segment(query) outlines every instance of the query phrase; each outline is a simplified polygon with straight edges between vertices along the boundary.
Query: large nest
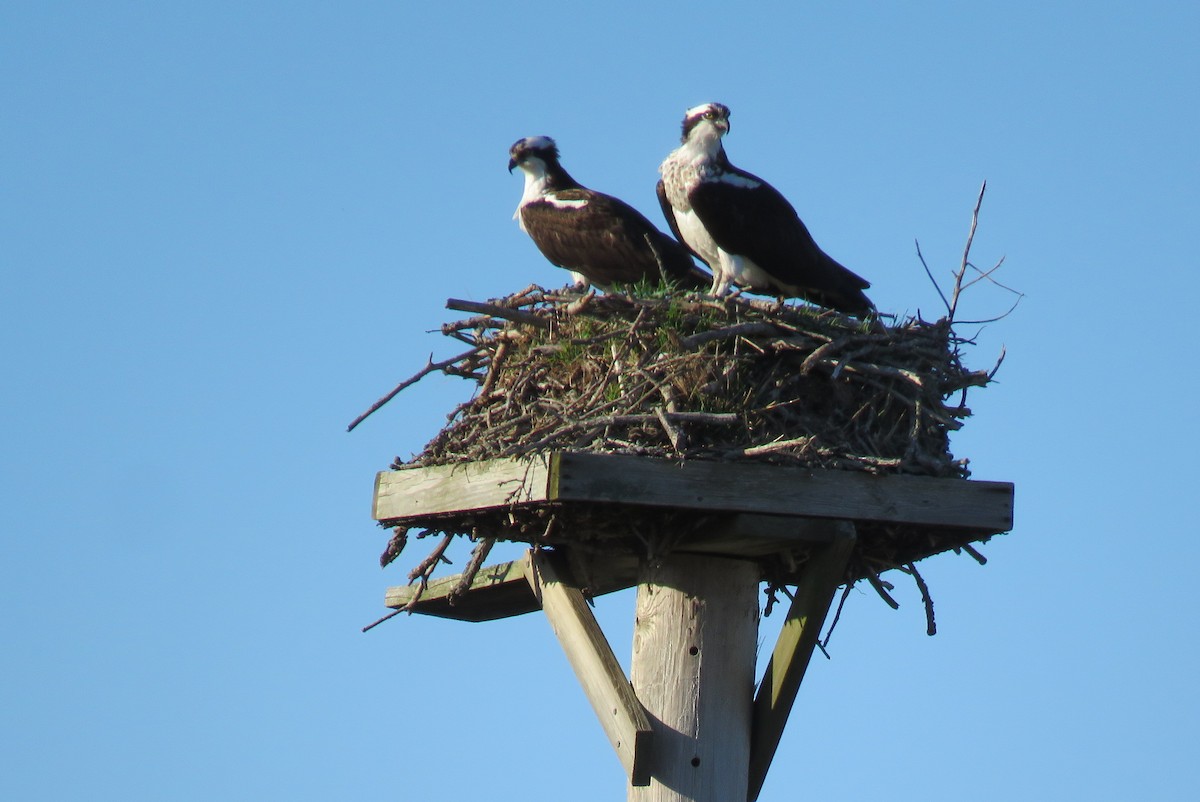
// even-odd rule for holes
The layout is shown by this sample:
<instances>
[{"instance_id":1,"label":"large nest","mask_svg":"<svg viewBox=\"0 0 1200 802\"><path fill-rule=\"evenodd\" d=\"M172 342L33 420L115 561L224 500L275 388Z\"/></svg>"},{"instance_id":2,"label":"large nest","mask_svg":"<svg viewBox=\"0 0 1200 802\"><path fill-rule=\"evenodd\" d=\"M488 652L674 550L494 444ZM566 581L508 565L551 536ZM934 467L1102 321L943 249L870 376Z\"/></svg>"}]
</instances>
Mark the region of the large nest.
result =
<instances>
[{"instance_id":1,"label":"large nest","mask_svg":"<svg viewBox=\"0 0 1200 802\"><path fill-rule=\"evenodd\" d=\"M981 188L962 261L942 320L862 321L801 304L735 297L722 299L642 287L625 295L549 291L536 286L486 303L450 300L447 306L474 316L442 326L442 333L469 346L456 356L429 364L392 390L350 425L351 429L406 387L436 371L471 382L473 396L450 413L447 425L412 459L396 458L391 467L399 470L559 451L604 452L688 460L753 461L805 467L961 479L969 477L967 461L951 454L949 436L971 413L965 402L968 388L988 385L995 371L968 370L961 360L964 341L953 328L961 290L992 277L1002 261L984 272L968 261L983 192ZM711 517L689 510L602 504L542 504L382 521L396 530L380 562L394 561L406 543L409 528L443 536L438 545L409 575L422 584L405 609L412 610L453 537L464 536L478 543L455 593L465 592L496 539L572 548L573 556L635 551L641 559L662 555L690 533L712 524ZM933 632L932 604L914 561L953 548L985 561L969 544L989 538L991 532L947 531L865 522L846 573L847 588L864 577L894 606L878 573L896 567L916 576ZM809 553L800 548L762 560L769 595L795 580Z\"/></svg>"},{"instance_id":2,"label":"large nest","mask_svg":"<svg viewBox=\"0 0 1200 802\"><path fill-rule=\"evenodd\" d=\"M472 349L450 360L426 367L467 378L479 387L473 398L452 412L448 425L412 460L397 459L392 468L399 469L557 450L580 450L692 459L762 461L814 467L966 478L966 462L951 455L948 436L971 412L965 405L965 388L986 385L990 375L963 367L958 340L949 323L910 319L893 326L870 324L811 307L738 298L716 300L693 294L599 295L529 289L484 305L450 301L451 307L481 310L484 314L443 326L443 333L468 343Z\"/></svg>"},{"instance_id":3,"label":"large nest","mask_svg":"<svg viewBox=\"0 0 1200 802\"><path fill-rule=\"evenodd\" d=\"M696 460L757 461L808 467L966 479L968 462L951 454L949 436L971 413L965 404L967 388L987 385L990 372L966 369L961 359L962 342L948 319L931 322L913 318L888 326L806 306L737 297L717 300L692 293L581 294L533 287L484 304L451 300L448 307L480 314L442 326L442 333L470 346L457 356L428 365L378 402L363 418L404 388L433 371L461 377L474 384L474 396L451 412L448 423L413 459L393 461L396 470L556 451L591 451ZM380 562L393 561L407 541L408 529L444 536L436 549L409 574L424 585L455 535L478 543L459 590L464 593L496 539L576 548L592 554L640 552L642 557L662 555L688 533L712 523L711 516L683 510L588 504L545 504L385 521L396 531ZM983 560L970 544L978 534L869 523L863 526L845 581L867 578L888 599L878 573L897 566L917 576L933 631L932 605L913 563L922 556L959 548ZM792 582L808 554L802 548L763 562L770 593Z\"/></svg>"}]
</instances>

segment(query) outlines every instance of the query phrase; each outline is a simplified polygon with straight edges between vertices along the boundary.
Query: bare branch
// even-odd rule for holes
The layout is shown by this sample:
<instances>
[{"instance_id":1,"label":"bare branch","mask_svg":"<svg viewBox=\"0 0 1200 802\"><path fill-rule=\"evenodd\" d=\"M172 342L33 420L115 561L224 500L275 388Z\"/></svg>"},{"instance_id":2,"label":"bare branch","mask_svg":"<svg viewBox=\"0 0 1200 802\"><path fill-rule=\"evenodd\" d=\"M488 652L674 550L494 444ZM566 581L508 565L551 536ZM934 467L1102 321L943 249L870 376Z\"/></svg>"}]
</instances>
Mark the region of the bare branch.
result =
<instances>
[{"instance_id":1,"label":"bare branch","mask_svg":"<svg viewBox=\"0 0 1200 802\"><path fill-rule=\"evenodd\" d=\"M378 400L367 410L360 415L348 426L347 431L351 431L372 414L383 406L403 390L430 373L448 368L479 353L479 346L454 357L436 363L432 361L432 353L427 365L416 374L402 382Z\"/></svg>"},{"instance_id":2,"label":"bare branch","mask_svg":"<svg viewBox=\"0 0 1200 802\"><path fill-rule=\"evenodd\" d=\"M890 583L886 583L872 570L864 565L867 580L884 601L893 609L899 609L899 603L887 592L891 588Z\"/></svg>"},{"instance_id":3,"label":"bare branch","mask_svg":"<svg viewBox=\"0 0 1200 802\"><path fill-rule=\"evenodd\" d=\"M750 322L738 324L722 328L700 332L680 340L681 346L689 350L712 341L745 336L770 336L779 332L778 328L769 323Z\"/></svg>"},{"instance_id":4,"label":"bare branch","mask_svg":"<svg viewBox=\"0 0 1200 802\"><path fill-rule=\"evenodd\" d=\"M948 315L952 315L952 308L950 302L946 297L937 281L934 277L920 249L919 241L914 240L918 257L928 277L935 288L947 310Z\"/></svg>"},{"instance_id":5,"label":"bare branch","mask_svg":"<svg viewBox=\"0 0 1200 802\"><path fill-rule=\"evenodd\" d=\"M479 313L505 319L522 324L542 328L548 328L552 325L550 320L546 317L489 303L476 302L458 299L447 299L446 308L452 310Z\"/></svg>"},{"instance_id":6,"label":"bare branch","mask_svg":"<svg viewBox=\"0 0 1200 802\"><path fill-rule=\"evenodd\" d=\"M955 282L950 304L949 315L950 320L954 320L958 302L962 289L962 283L968 267L970 251L978 224L979 213L987 184L985 179L981 186L973 212L969 233L965 245L960 268L955 275Z\"/></svg>"},{"instance_id":7,"label":"bare branch","mask_svg":"<svg viewBox=\"0 0 1200 802\"><path fill-rule=\"evenodd\" d=\"M907 563L906 567L909 573L913 576L921 595L925 610L927 623L927 635L932 636L936 635L936 623L934 615L934 609L928 586L921 575L917 570L914 563Z\"/></svg>"},{"instance_id":8,"label":"bare branch","mask_svg":"<svg viewBox=\"0 0 1200 802\"><path fill-rule=\"evenodd\" d=\"M384 551L380 557L380 567L385 567L392 562L399 556L407 542L407 537L408 527L404 526L394 527L393 535Z\"/></svg>"},{"instance_id":9,"label":"bare branch","mask_svg":"<svg viewBox=\"0 0 1200 802\"><path fill-rule=\"evenodd\" d=\"M361 632L365 633L396 616L406 611L402 608L393 610L393 611L361 629Z\"/></svg>"},{"instance_id":10,"label":"bare branch","mask_svg":"<svg viewBox=\"0 0 1200 802\"><path fill-rule=\"evenodd\" d=\"M451 562L443 555L452 540L453 534L446 534L443 539L435 549L410 572L409 579L410 584L420 578L424 584L438 563L444 561Z\"/></svg>"},{"instance_id":11,"label":"bare branch","mask_svg":"<svg viewBox=\"0 0 1200 802\"><path fill-rule=\"evenodd\" d=\"M463 573L460 581L448 596L448 601L452 606L469 590L485 559L495 543L495 538L482 538L474 549L470 560Z\"/></svg>"},{"instance_id":12,"label":"bare branch","mask_svg":"<svg viewBox=\"0 0 1200 802\"><path fill-rule=\"evenodd\" d=\"M961 548L981 565L986 565L987 561L987 558L969 544L964 544Z\"/></svg>"}]
</instances>

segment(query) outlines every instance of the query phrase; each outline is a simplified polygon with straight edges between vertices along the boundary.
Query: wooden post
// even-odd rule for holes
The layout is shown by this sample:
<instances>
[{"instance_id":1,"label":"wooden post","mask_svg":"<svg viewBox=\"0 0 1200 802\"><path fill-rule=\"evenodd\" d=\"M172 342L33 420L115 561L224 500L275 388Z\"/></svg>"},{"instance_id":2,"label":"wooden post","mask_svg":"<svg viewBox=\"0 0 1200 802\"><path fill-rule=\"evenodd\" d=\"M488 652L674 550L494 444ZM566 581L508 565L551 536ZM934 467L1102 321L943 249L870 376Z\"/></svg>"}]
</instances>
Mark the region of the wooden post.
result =
<instances>
[{"instance_id":1,"label":"wooden post","mask_svg":"<svg viewBox=\"0 0 1200 802\"><path fill-rule=\"evenodd\" d=\"M638 589L631 680L654 728L650 759L650 785L629 788L629 802L723 802L746 799L747 792L758 611L759 567L751 561L673 553L660 563L644 567Z\"/></svg>"},{"instance_id":2,"label":"wooden post","mask_svg":"<svg viewBox=\"0 0 1200 802\"><path fill-rule=\"evenodd\" d=\"M764 674L754 704L749 777L749 802L757 799L774 756L833 598L844 577L857 537L853 522L841 522L838 531L831 543L813 555L805 566L794 598Z\"/></svg>"},{"instance_id":3,"label":"wooden post","mask_svg":"<svg viewBox=\"0 0 1200 802\"><path fill-rule=\"evenodd\" d=\"M545 553L530 552L526 577L541 600L544 611L598 719L623 765L631 786L645 786L649 781L648 758L651 746L652 726L580 590L571 583L560 561Z\"/></svg>"}]
</instances>

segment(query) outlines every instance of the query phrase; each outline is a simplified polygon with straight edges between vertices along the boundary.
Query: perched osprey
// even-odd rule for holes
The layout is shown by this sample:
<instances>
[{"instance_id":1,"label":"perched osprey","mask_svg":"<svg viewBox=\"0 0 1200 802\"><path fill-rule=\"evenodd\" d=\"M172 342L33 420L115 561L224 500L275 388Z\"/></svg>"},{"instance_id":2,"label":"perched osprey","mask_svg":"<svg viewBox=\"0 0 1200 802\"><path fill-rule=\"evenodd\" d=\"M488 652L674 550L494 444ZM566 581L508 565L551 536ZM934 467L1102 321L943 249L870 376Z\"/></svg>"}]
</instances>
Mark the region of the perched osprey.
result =
<instances>
[{"instance_id":1,"label":"perched osprey","mask_svg":"<svg viewBox=\"0 0 1200 802\"><path fill-rule=\"evenodd\" d=\"M732 165L723 150L722 138L730 129L728 107L718 103L709 103L687 110L682 127L682 145L671 153L662 164L656 192L673 234L713 269L712 294L724 295L732 284L763 293L797 297L855 315L863 315L875 309L863 292L870 284L829 257L817 245L789 202L767 182Z\"/></svg>"},{"instance_id":2,"label":"perched osprey","mask_svg":"<svg viewBox=\"0 0 1200 802\"><path fill-rule=\"evenodd\" d=\"M518 166L525 175L524 192L514 217L550 262L571 272L576 284L585 287L590 283L605 289L615 283L634 283L645 278L657 282L665 277L684 287L703 288L710 284L709 276L696 265L688 251L654 226L646 217L619 199L585 188L572 178L560 164L557 146L551 138L542 136L519 139L510 149L509 171Z\"/></svg>"}]
</instances>

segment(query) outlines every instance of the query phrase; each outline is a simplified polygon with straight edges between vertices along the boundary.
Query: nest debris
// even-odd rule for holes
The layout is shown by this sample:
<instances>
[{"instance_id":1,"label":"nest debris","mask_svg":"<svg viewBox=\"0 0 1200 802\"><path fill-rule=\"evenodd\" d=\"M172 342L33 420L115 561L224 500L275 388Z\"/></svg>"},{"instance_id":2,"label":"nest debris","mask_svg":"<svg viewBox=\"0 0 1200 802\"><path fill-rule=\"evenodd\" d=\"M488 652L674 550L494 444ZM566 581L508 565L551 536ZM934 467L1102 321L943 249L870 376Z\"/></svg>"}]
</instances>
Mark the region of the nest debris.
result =
<instances>
[{"instance_id":1,"label":"nest debris","mask_svg":"<svg viewBox=\"0 0 1200 802\"><path fill-rule=\"evenodd\" d=\"M953 458L948 437L970 413L963 390L988 384L989 373L963 367L959 340L946 320L930 323L913 318L895 326L871 325L810 307L735 298L718 301L693 294L636 295L553 292L534 286L505 298L471 306L489 313L442 326L442 333L470 344L471 349L436 369L475 382L479 391L450 415L448 424L413 460L394 460L395 470L559 450L575 450L690 459L745 460L824 468L962 478L969 476L967 461Z\"/></svg>"}]
</instances>

